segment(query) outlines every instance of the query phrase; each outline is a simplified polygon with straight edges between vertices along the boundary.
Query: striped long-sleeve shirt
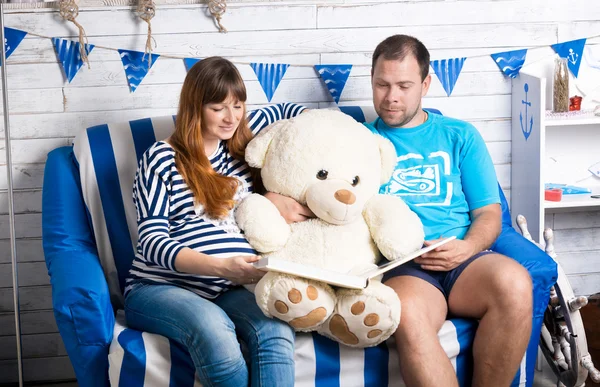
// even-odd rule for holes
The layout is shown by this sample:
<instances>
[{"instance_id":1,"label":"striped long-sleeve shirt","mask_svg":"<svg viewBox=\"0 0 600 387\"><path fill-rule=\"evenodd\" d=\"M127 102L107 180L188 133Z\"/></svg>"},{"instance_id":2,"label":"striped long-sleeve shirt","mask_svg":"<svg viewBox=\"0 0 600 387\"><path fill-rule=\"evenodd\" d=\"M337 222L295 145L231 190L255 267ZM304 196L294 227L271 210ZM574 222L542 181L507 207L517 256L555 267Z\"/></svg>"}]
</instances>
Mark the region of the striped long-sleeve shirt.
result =
<instances>
[{"instance_id":1,"label":"striped long-sleeve shirt","mask_svg":"<svg viewBox=\"0 0 600 387\"><path fill-rule=\"evenodd\" d=\"M186 288L206 298L214 298L234 284L222 278L183 273L175 270L175 259L179 251L185 247L219 258L224 258L240 255L252 255L256 254L235 223L232 209L224 219L215 219L208 217L202 206L194 204L193 195L175 165L175 151L167 142L161 141L154 144L145 152L140 161L134 182L133 197L137 213L138 235L136 255L129 273L125 293L129 291L132 285L142 280L157 283L169 283ZM225 142L221 141L213 154L208 156L214 170L223 175L237 178L240 182L234 199L237 203L253 191L249 167L245 162L232 158ZM295 104L279 104L249 112L248 119L252 132L256 134L263 128L279 119L290 118L300 113L305 108Z\"/></svg>"}]
</instances>

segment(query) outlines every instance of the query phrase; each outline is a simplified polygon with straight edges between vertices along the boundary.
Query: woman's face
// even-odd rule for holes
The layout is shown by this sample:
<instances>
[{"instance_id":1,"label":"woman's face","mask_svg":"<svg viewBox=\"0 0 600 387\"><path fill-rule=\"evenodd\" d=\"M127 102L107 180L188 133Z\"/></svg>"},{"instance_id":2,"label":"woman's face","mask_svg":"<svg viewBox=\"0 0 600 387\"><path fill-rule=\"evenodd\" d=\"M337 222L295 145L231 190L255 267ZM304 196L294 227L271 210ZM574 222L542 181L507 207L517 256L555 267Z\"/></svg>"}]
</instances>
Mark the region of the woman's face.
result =
<instances>
[{"instance_id":1,"label":"woman's face","mask_svg":"<svg viewBox=\"0 0 600 387\"><path fill-rule=\"evenodd\" d=\"M233 136L243 117L244 111L244 103L239 101L234 97L230 95L227 99L219 103L213 103L205 104L202 109L202 134L205 142L210 142L220 140L228 140Z\"/></svg>"}]
</instances>

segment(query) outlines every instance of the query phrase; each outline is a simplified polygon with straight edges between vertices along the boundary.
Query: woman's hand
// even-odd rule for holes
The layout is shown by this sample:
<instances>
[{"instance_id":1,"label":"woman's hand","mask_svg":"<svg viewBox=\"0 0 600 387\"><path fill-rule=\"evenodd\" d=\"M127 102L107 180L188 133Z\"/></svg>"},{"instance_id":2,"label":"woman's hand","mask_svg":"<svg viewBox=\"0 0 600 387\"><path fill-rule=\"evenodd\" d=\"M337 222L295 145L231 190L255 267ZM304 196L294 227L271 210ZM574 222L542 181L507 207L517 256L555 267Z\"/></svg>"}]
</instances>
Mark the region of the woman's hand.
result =
<instances>
[{"instance_id":1,"label":"woman's hand","mask_svg":"<svg viewBox=\"0 0 600 387\"><path fill-rule=\"evenodd\" d=\"M257 261L261 258L258 256L235 256L224 259L220 259L221 265L218 276L229 280L234 283L242 285L245 284L252 284L256 283L264 276L265 272L254 267L252 263Z\"/></svg>"},{"instance_id":2,"label":"woman's hand","mask_svg":"<svg viewBox=\"0 0 600 387\"><path fill-rule=\"evenodd\" d=\"M272 192L267 192L264 196L272 202L277 208L282 216L288 224L304 221L315 216L315 214L306 206L302 205L292 198Z\"/></svg>"}]
</instances>

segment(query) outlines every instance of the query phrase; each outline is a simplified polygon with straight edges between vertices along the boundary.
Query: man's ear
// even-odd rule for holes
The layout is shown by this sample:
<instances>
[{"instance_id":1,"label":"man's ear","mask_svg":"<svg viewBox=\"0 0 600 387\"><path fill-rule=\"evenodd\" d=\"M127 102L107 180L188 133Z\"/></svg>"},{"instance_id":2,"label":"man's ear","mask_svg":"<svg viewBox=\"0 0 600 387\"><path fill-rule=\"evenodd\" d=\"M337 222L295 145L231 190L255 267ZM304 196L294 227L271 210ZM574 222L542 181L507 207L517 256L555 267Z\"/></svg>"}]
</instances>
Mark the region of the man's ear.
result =
<instances>
[{"instance_id":1,"label":"man's ear","mask_svg":"<svg viewBox=\"0 0 600 387\"><path fill-rule=\"evenodd\" d=\"M245 152L245 159L249 166L256 168L262 168L264 164L268 150L272 141L280 130L284 129L289 123L289 119L279 120L265 128L248 143Z\"/></svg>"},{"instance_id":2,"label":"man's ear","mask_svg":"<svg viewBox=\"0 0 600 387\"><path fill-rule=\"evenodd\" d=\"M390 141L383 137L379 135L375 134L376 138L379 148L381 160L381 169L380 184L384 184L389 181L395 169L397 162L397 157L395 149L393 145Z\"/></svg>"}]
</instances>

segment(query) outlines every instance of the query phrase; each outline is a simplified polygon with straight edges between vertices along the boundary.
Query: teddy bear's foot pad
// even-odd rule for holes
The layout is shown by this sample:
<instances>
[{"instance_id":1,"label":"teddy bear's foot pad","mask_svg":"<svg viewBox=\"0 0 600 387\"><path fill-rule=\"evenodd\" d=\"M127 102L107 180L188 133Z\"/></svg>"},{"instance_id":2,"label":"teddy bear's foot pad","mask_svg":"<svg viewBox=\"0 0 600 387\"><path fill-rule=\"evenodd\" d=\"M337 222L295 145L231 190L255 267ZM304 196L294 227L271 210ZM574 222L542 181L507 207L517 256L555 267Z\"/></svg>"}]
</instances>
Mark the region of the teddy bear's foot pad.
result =
<instances>
[{"instance_id":1,"label":"teddy bear's foot pad","mask_svg":"<svg viewBox=\"0 0 600 387\"><path fill-rule=\"evenodd\" d=\"M330 320L329 325L330 332L340 341L348 345L357 345L359 341L358 337L353 333L351 331L344 317L339 314L335 314ZM376 313L371 313L364 317L363 322L364 325L370 327L376 325L380 319ZM352 315L359 315L363 313L365 309L365 305L363 301L358 301L352 305L351 309ZM372 339L382 334L382 330L378 329L372 329L367 334L368 339Z\"/></svg>"},{"instance_id":2,"label":"teddy bear's foot pad","mask_svg":"<svg viewBox=\"0 0 600 387\"><path fill-rule=\"evenodd\" d=\"M326 319L327 315L327 310L322 307L318 307L308 313L307 315L295 318L289 321L289 324L296 329L306 329L318 325ZM288 292L288 300L294 304L299 304L302 300L302 293L298 289L294 288ZM287 314L290 308L288 306L284 301L278 300L273 304L275 308L280 314L284 315ZM318 298L319 294L318 290L313 286L309 285L306 290L306 295L312 302Z\"/></svg>"},{"instance_id":3,"label":"teddy bear's foot pad","mask_svg":"<svg viewBox=\"0 0 600 387\"><path fill-rule=\"evenodd\" d=\"M318 283L291 276L280 276L277 282L274 283L267 301L269 314L289 323L296 331L311 331L325 322L330 316L334 308L335 300L331 297L335 296L331 289Z\"/></svg>"}]
</instances>

